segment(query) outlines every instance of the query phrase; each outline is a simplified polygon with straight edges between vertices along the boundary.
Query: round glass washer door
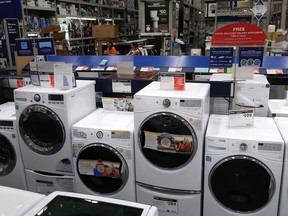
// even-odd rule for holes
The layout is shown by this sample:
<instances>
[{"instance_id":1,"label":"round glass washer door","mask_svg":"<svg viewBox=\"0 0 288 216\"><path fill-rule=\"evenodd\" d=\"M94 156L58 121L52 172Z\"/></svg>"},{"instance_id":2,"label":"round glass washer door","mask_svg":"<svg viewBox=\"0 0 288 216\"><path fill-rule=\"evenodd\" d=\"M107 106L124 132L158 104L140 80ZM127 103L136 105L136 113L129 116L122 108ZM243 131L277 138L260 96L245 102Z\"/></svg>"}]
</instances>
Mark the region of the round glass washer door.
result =
<instances>
[{"instance_id":1,"label":"round glass washer door","mask_svg":"<svg viewBox=\"0 0 288 216\"><path fill-rule=\"evenodd\" d=\"M275 179L272 173L268 167L260 161L254 158L246 156L232 156L224 159L217 163L212 169L209 176L209 187L214 197L223 207L232 211L244 213L257 211L267 205L273 196L275 189Z\"/></svg>"},{"instance_id":2,"label":"round glass washer door","mask_svg":"<svg viewBox=\"0 0 288 216\"><path fill-rule=\"evenodd\" d=\"M138 135L139 142L139 146L145 158L154 165L161 168L169 170L178 169L188 164L193 158L197 150L197 138L194 130L190 124L183 118L178 115L172 113L164 112L156 113L146 118L142 123L139 128ZM157 143L154 149L146 146L152 145L150 144Z\"/></svg>"},{"instance_id":3,"label":"round glass washer door","mask_svg":"<svg viewBox=\"0 0 288 216\"><path fill-rule=\"evenodd\" d=\"M51 155L56 153L61 150L64 144L65 140L65 129L63 124L61 120L55 112L48 108L44 106L40 105L32 105L25 108L21 114L19 120L19 128L20 134L26 145L32 150L37 153L44 155Z\"/></svg>"},{"instance_id":4,"label":"round glass washer door","mask_svg":"<svg viewBox=\"0 0 288 216\"><path fill-rule=\"evenodd\" d=\"M16 154L13 146L9 140L4 136L0 134L0 177L2 176L6 176L11 173L14 169L16 165Z\"/></svg>"},{"instance_id":5,"label":"round glass washer door","mask_svg":"<svg viewBox=\"0 0 288 216\"><path fill-rule=\"evenodd\" d=\"M126 184L128 180L129 173L128 166L123 156L114 148L108 145L100 143L92 143L82 148L78 154L77 159L76 165L78 174L83 184L92 191L96 193L103 194L113 194L119 192Z\"/></svg>"}]
</instances>

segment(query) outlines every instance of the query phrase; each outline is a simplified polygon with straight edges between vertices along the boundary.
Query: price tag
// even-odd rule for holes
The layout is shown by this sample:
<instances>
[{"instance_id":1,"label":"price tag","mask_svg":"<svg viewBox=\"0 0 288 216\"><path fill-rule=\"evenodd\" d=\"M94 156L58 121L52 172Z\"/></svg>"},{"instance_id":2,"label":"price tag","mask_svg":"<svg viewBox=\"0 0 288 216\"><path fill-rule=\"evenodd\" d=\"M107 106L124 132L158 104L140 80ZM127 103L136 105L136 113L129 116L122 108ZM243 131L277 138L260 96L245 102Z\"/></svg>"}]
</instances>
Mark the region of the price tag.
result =
<instances>
[{"instance_id":1,"label":"price tag","mask_svg":"<svg viewBox=\"0 0 288 216\"><path fill-rule=\"evenodd\" d=\"M253 126L254 120L254 110L248 109L246 110L230 110L229 113L229 127Z\"/></svg>"},{"instance_id":2,"label":"price tag","mask_svg":"<svg viewBox=\"0 0 288 216\"><path fill-rule=\"evenodd\" d=\"M140 71L143 72L153 72L153 67L141 67Z\"/></svg>"},{"instance_id":3,"label":"price tag","mask_svg":"<svg viewBox=\"0 0 288 216\"><path fill-rule=\"evenodd\" d=\"M172 213L177 214L178 210L178 204L177 200L164 198L160 197L155 197L154 196L153 205L157 207L159 211Z\"/></svg>"},{"instance_id":4,"label":"price tag","mask_svg":"<svg viewBox=\"0 0 288 216\"><path fill-rule=\"evenodd\" d=\"M37 192L43 194L47 195L51 193L55 190L54 187L53 182L43 181L38 180L36 183L37 187Z\"/></svg>"},{"instance_id":5,"label":"price tag","mask_svg":"<svg viewBox=\"0 0 288 216\"><path fill-rule=\"evenodd\" d=\"M281 69L266 69L267 74L283 74L283 70Z\"/></svg>"},{"instance_id":6,"label":"price tag","mask_svg":"<svg viewBox=\"0 0 288 216\"><path fill-rule=\"evenodd\" d=\"M129 80L113 80L112 83L112 90L113 92L122 93L131 93L131 81Z\"/></svg>"},{"instance_id":7,"label":"price tag","mask_svg":"<svg viewBox=\"0 0 288 216\"><path fill-rule=\"evenodd\" d=\"M182 70L182 68L170 67L168 68L168 72L181 72Z\"/></svg>"},{"instance_id":8,"label":"price tag","mask_svg":"<svg viewBox=\"0 0 288 216\"><path fill-rule=\"evenodd\" d=\"M185 73L174 73L164 72L159 74L160 80L160 89L165 90L184 90L185 88Z\"/></svg>"},{"instance_id":9,"label":"price tag","mask_svg":"<svg viewBox=\"0 0 288 216\"><path fill-rule=\"evenodd\" d=\"M224 73L224 69L222 68L210 68L209 73Z\"/></svg>"}]
</instances>

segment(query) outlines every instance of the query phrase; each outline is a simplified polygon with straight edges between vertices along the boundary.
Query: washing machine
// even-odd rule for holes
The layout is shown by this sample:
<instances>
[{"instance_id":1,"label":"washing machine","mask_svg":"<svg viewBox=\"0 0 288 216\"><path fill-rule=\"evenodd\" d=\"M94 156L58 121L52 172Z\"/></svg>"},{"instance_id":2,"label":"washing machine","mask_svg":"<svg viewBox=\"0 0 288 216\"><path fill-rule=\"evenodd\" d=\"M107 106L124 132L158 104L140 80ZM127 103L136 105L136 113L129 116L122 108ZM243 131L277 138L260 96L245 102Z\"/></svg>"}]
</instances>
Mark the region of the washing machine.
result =
<instances>
[{"instance_id":1,"label":"washing machine","mask_svg":"<svg viewBox=\"0 0 288 216\"><path fill-rule=\"evenodd\" d=\"M284 156L285 154L283 166L282 181L280 197L279 208L278 216L287 216L288 208L288 133L287 131L288 127L288 123L287 118L281 117L275 117L274 120L284 140L285 144L285 151Z\"/></svg>"},{"instance_id":2,"label":"washing machine","mask_svg":"<svg viewBox=\"0 0 288 216\"><path fill-rule=\"evenodd\" d=\"M12 102L8 102L0 105L0 185L10 187L21 189L27 189L27 187L24 169L20 148L19 143L17 130L16 117L15 104Z\"/></svg>"},{"instance_id":3,"label":"washing machine","mask_svg":"<svg viewBox=\"0 0 288 216\"><path fill-rule=\"evenodd\" d=\"M31 192L24 190L9 187L1 186L0 187L0 215L3 216L21 216L27 212L39 202L43 199L45 198L45 196L40 194Z\"/></svg>"},{"instance_id":4,"label":"washing machine","mask_svg":"<svg viewBox=\"0 0 288 216\"><path fill-rule=\"evenodd\" d=\"M158 208L160 215L180 215L184 216L189 215L200 215L202 176L202 164L204 136L208 120L209 113L210 85L203 83L186 83L184 91L160 90L160 82L153 82L134 95L134 116L135 138L136 192L137 202L140 202L154 205Z\"/></svg>"},{"instance_id":5,"label":"washing machine","mask_svg":"<svg viewBox=\"0 0 288 216\"><path fill-rule=\"evenodd\" d=\"M104 197L77 193L61 192L57 191L52 193L46 197L34 206L31 210L27 212L24 216L38 215L45 216L55 215L70 216L74 215L89 216L101 215L102 216L158 216L158 212L156 207L154 206L147 205L134 202Z\"/></svg>"},{"instance_id":6,"label":"washing machine","mask_svg":"<svg viewBox=\"0 0 288 216\"><path fill-rule=\"evenodd\" d=\"M134 114L131 112L106 111L102 109L98 109L72 126L73 160L74 158L75 176L75 186L76 192L80 193L105 196L115 198L131 201L136 201L135 183L134 146L133 127L134 129Z\"/></svg>"},{"instance_id":7,"label":"washing machine","mask_svg":"<svg viewBox=\"0 0 288 216\"><path fill-rule=\"evenodd\" d=\"M275 117L288 117L288 101L285 99L270 99L268 103L269 108L268 112L268 116Z\"/></svg>"},{"instance_id":8,"label":"washing machine","mask_svg":"<svg viewBox=\"0 0 288 216\"><path fill-rule=\"evenodd\" d=\"M203 208L203 216L213 216L217 215L226 216L268 216L277 215L283 163L284 143L275 123L272 118L262 117L254 117L254 125L250 127L228 127L229 120L229 116L225 115L211 115L209 121L206 134L205 145L204 191Z\"/></svg>"},{"instance_id":9,"label":"washing machine","mask_svg":"<svg viewBox=\"0 0 288 216\"><path fill-rule=\"evenodd\" d=\"M62 90L55 88L43 87L30 85L14 90L14 97L19 134L19 140L25 169L41 172L64 175L73 175L71 139L71 127L74 123L82 118L96 109L95 96L95 81L83 81L77 80L77 87L69 90Z\"/></svg>"}]
</instances>

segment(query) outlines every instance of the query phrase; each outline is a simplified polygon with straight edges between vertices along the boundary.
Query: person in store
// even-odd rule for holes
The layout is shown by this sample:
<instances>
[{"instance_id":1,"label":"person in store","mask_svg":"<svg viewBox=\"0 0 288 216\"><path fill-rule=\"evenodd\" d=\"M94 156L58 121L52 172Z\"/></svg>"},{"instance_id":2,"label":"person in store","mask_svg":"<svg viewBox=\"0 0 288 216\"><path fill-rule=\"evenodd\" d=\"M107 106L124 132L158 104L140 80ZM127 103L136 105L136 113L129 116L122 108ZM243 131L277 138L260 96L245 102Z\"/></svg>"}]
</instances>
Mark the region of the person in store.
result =
<instances>
[{"instance_id":1,"label":"person in store","mask_svg":"<svg viewBox=\"0 0 288 216\"><path fill-rule=\"evenodd\" d=\"M113 41L111 40L109 42L108 40L106 44L107 44L106 56L107 55L116 55L117 51L113 44Z\"/></svg>"},{"instance_id":2,"label":"person in store","mask_svg":"<svg viewBox=\"0 0 288 216\"><path fill-rule=\"evenodd\" d=\"M141 52L139 48L138 49L138 44L136 42L132 42L131 46L131 50L129 51L127 55L129 56L140 55L141 55Z\"/></svg>"}]
</instances>

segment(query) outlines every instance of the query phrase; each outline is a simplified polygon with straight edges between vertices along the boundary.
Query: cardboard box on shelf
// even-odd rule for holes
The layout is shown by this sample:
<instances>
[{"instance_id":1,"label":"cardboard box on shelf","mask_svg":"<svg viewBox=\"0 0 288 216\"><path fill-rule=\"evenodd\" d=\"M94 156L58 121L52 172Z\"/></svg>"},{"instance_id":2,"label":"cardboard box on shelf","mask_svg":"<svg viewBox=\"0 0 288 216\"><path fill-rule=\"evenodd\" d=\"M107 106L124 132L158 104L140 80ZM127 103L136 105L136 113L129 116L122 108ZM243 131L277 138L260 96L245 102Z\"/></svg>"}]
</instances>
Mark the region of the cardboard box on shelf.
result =
<instances>
[{"instance_id":1,"label":"cardboard box on shelf","mask_svg":"<svg viewBox=\"0 0 288 216\"><path fill-rule=\"evenodd\" d=\"M266 39L268 40L272 40L273 38L274 32L266 32Z\"/></svg>"},{"instance_id":2,"label":"cardboard box on shelf","mask_svg":"<svg viewBox=\"0 0 288 216\"><path fill-rule=\"evenodd\" d=\"M97 39L110 38L117 38L118 36L118 26L114 25L94 25L96 26L92 26L92 36Z\"/></svg>"},{"instance_id":3,"label":"cardboard box on shelf","mask_svg":"<svg viewBox=\"0 0 288 216\"><path fill-rule=\"evenodd\" d=\"M274 32L272 40L275 40L276 42L280 42L285 40L285 35L282 34L282 32Z\"/></svg>"},{"instance_id":4,"label":"cardboard box on shelf","mask_svg":"<svg viewBox=\"0 0 288 216\"><path fill-rule=\"evenodd\" d=\"M56 32L61 31L61 29L60 25L51 25L53 26L44 27L42 28L40 33L41 35L45 34L49 34L51 32Z\"/></svg>"},{"instance_id":5,"label":"cardboard box on shelf","mask_svg":"<svg viewBox=\"0 0 288 216\"><path fill-rule=\"evenodd\" d=\"M58 32L54 32L53 35L53 39L56 40L61 40L65 39L65 31L62 31Z\"/></svg>"}]
</instances>

